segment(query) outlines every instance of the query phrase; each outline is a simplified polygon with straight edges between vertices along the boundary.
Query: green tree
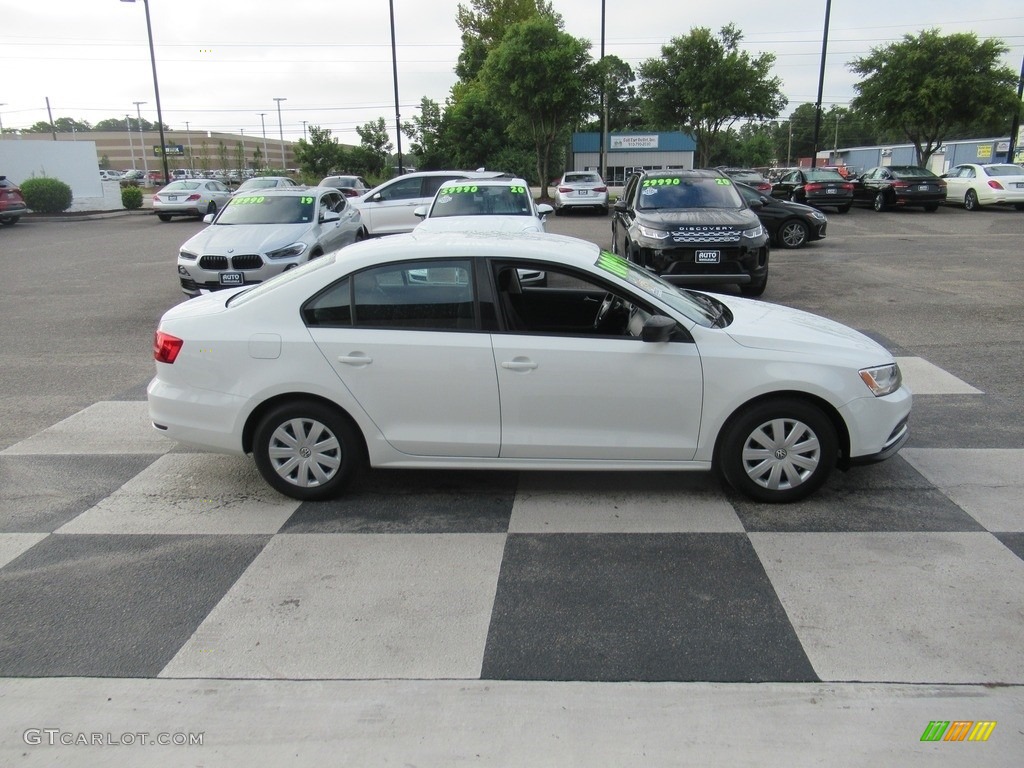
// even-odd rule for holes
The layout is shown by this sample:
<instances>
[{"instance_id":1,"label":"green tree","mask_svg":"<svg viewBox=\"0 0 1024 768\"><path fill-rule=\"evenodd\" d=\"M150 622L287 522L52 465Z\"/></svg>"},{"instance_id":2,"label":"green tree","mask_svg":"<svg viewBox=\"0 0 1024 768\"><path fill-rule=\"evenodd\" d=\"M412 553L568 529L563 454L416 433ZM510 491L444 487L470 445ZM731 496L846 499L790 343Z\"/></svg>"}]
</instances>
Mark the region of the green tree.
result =
<instances>
[{"instance_id":1,"label":"green tree","mask_svg":"<svg viewBox=\"0 0 1024 768\"><path fill-rule=\"evenodd\" d=\"M603 125L602 102L602 90L607 94L608 126L610 132L633 129L642 127L642 116L634 82L636 78L630 65L617 56L609 55L594 63L589 73L588 92L588 111L593 119L584 127L588 130L600 131Z\"/></svg>"},{"instance_id":2,"label":"green tree","mask_svg":"<svg viewBox=\"0 0 1024 768\"><path fill-rule=\"evenodd\" d=\"M442 114L440 106L432 100L424 96L421 100L419 115L402 125L402 133L411 140L410 152L415 159L415 166L422 170L435 170L444 168L450 165L446 155L442 152L441 145Z\"/></svg>"},{"instance_id":3,"label":"green tree","mask_svg":"<svg viewBox=\"0 0 1024 768\"><path fill-rule=\"evenodd\" d=\"M246 162L244 146L242 142L238 140L235 147L234 157L235 167L239 174L240 179L242 177Z\"/></svg>"},{"instance_id":4,"label":"green tree","mask_svg":"<svg viewBox=\"0 0 1024 768\"><path fill-rule=\"evenodd\" d=\"M787 101L781 91L781 80L769 74L776 57L766 52L754 58L738 48L743 34L732 24L722 28L716 38L709 28L694 28L687 37L678 37L662 48L662 57L642 62L639 71L641 80L639 92L645 103L649 121L657 128L682 130L691 133L696 140L699 166L706 167L716 150L716 143L723 132L742 119L759 121L776 118Z\"/></svg>"},{"instance_id":5,"label":"green tree","mask_svg":"<svg viewBox=\"0 0 1024 768\"><path fill-rule=\"evenodd\" d=\"M479 77L507 122L510 134L531 142L535 153L537 179L542 188L542 196L546 197L553 150L565 144L573 128L581 122L588 106L586 83L592 63L589 54L589 43L562 32L550 18L539 16L509 27L499 43L488 55Z\"/></svg>"},{"instance_id":6,"label":"green tree","mask_svg":"<svg viewBox=\"0 0 1024 768\"><path fill-rule=\"evenodd\" d=\"M974 33L959 33L943 36L936 30L923 30L916 36L904 35L902 41L871 49L870 55L849 62L850 69L864 78L854 86L857 94L851 106L877 121L882 128L897 131L915 146L918 164L924 166L946 139L975 125L1005 126L1022 105L1016 95L1017 75L1012 69L999 65L1000 57L1009 50L1003 42L996 40L979 41Z\"/></svg>"},{"instance_id":7,"label":"green tree","mask_svg":"<svg viewBox=\"0 0 1024 768\"><path fill-rule=\"evenodd\" d=\"M229 167L229 153L227 148L223 141L219 139L217 149L217 158L220 164L220 170L227 171Z\"/></svg>"},{"instance_id":8,"label":"green tree","mask_svg":"<svg viewBox=\"0 0 1024 768\"><path fill-rule=\"evenodd\" d=\"M462 82L469 82L477 77L490 51L498 44L508 28L517 23L539 16L547 17L561 30L565 26L562 17L553 10L550 0L471 0L470 7L461 3L457 6L456 22L462 34L462 47L455 71Z\"/></svg>"},{"instance_id":9,"label":"green tree","mask_svg":"<svg viewBox=\"0 0 1024 768\"><path fill-rule=\"evenodd\" d=\"M100 121L93 126L91 130L96 131L105 131L109 132L126 130L126 120L122 117L117 118L108 118ZM143 131L158 131L158 124L142 119ZM132 130L137 132L139 128L139 120L135 116L128 119ZM164 131L170 131L169 125L164 124Z\"/></svg>"},{"instance_id":10,"label":"green tree","mask_svg":"<svg viewBox=\"0 0 1024 768\"><path fill-rule=\"evenodd\" d=\"M60 117L55 120L52 129L49 122L40 121L27 128L23 129L22 133L50 133L54 131L61 133L86 132L93 130L92 126L88 122L80 121L65 117ZM124 128L124 123L122 122L120 127Z\"/></svg>"},{"instance_id":11,"label":"green tree","mask_svg":"<svg viewBox=\"0 0 1024 768\"><path fill-rule=\"evenodd\" d=\"M381 117L375 120L355 128L360 137L361 143L357 154L366 173L380 175L384 172L388 159L393 147L388 134L385 119Z\"/></svg>"},{"instance_id":12,"label":"green tree","mask_svg":"<svg viewBox=\"0 0 1024 768\"><path fill-rule=\"evenodd\" d=\"M301 172L320 179L343 168L345 164L345 156L344 149L338 142L337 138L332 138L330 129L312 125L309 128L309 140L303 139L298 140L294 149L295 158Z\"/></svg>"}]
</instances>

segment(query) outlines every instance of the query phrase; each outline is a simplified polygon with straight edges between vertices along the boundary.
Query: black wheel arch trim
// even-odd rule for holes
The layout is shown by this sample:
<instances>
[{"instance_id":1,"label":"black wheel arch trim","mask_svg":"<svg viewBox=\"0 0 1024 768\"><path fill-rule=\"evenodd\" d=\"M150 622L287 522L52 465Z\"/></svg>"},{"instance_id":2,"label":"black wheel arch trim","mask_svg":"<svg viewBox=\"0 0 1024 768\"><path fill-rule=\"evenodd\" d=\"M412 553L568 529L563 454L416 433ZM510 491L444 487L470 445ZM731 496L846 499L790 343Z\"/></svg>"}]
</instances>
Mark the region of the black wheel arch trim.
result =
<instances>
[{"instance_id":1,"label":"black wheel arch trim","mask_svg":"<svg viewBox=\"0 0 1024 768\"><path fill-rule=\"evenodd\" d=\"M303 401L314 402L332 409L349 422L362 441L363 456L367 456L367 449L366 438L357 421L339 404L325 397L305 392L292 392L279 394L260 403L247 417L242 434L242 449L247 454L252 454L255 431L267 413L281 405Z\"/></svg>"}]
</instances>

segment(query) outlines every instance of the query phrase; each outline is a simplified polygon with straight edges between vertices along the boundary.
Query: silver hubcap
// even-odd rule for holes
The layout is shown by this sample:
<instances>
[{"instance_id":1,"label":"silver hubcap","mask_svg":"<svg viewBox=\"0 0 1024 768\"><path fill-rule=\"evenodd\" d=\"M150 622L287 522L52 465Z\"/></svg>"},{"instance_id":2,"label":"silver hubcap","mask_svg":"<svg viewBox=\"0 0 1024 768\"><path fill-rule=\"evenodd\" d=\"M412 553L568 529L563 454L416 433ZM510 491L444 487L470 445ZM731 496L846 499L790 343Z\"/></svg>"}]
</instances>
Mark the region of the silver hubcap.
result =
<instances>
[{"instance_id":1,"label":"silver hubcap","mask_svg":"<svg viewBox=\"0 0 1024 768\"><path fill-rule=\"evenodd\" d=\"M805 238L803 227L799 224L795 223L791 223L783 228L782 233L782 238L785 244L790 247L796 247L802 244Z\"/></svg>"},{"instance_id":2,"label":"silver hubcap","mask_svg":"<svg viewBox=\"0 0 1024 768\"><path fill-rule=\"evenodd\" d=\"M779 418L763 423L750 434L744 444L742 455L743 467L749 478L759 486L772 490L786 490L799 486L813 475L821 460L821 449L817 436L809 426L797 420Z\"/></svg>"},{"instance_id":3,"label":"silver hubcap","mask_svg":"<svg viewBox=\"0 0 1024 768\"><path fill-rule=\"evenodd\" d=\"M268 449L269 458L276 473L289 483L301 487L318 487L329 481L337 472L340 467L342 458L342 448L336 436L323 424L313 419L293 419L283 423L273 432Z\"/></svg>"}]
</instances>

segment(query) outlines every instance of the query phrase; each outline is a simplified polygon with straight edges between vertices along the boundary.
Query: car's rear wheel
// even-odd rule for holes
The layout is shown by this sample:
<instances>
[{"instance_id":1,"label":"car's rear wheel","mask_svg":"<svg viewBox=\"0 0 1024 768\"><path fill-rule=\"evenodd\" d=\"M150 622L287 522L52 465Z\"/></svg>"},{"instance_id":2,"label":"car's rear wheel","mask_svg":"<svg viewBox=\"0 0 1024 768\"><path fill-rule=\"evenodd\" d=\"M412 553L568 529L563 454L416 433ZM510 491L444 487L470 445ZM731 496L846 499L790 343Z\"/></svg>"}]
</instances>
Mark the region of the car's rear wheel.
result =
<instances>
[{"instance_id":1,"label":"car's rear wheel","mask_svg":"<svg viewBox=\"0 0 1024 768\"><path fill-rule=\"evenodd\" d=\"M880 212L885 211L888 207L888 203L884 192L878 192L875 197L873 203L873 207L875 211Z\"/></svg>"},{"instance_id":2,"label":"car's rear wheel","mask_svg":"<svg viewBox=\"0 0 1024 768\"><path fill-rule=\"evenodd\" d=\"M844 214L848 213L850 209L852 204L847 204L836 209L839 214Z\"/></svg>"},{"instance_id":3,"label":"car's rear wheel","mask_svg":"<svg viewBox=\"0 0 1024 768\"><path fill-rule=\"evenodd\" d=\"M163 222L171 222L172 216L168 214L162 213L157 214L159 220Z\"/></svg>"},{"instance_id":4,"label":"car's rear wheel","mask_svg":"<svg viewBox=\"0 0 1024 768\"><path fill-rule=\"evenodd\" d=\"M302 400L279 405L262 418L254 433L253 452L256 465L263 478L273 487L284 495L301 500L320 500L334 497L347 485L353 474L365 461L364 448L356 427L340 412L322 403Z\"/></svg>"},{"instance_id":5,"label":"car's rear wheel","mask_svg":"<svg viewBox=\"0 0 1024 768\"><path fill-rule=\"evenodd\" d=\"M964 204L965 209L969 211L976 211L980 209L980 203L976 193L974 190L968 190L965 195Z\"/></svg>"},{"instance_id":6,"label":"car's rear wheel","mask_svg":"<svg viewBox=\"0 0 1024 768\"><path fill-rule=\"evenodd\" d=\"M777 238L779 243L782 247L792 249L801 247L806 244L809 236L809 227L803 222L796 219L792 219L783 223L779 230Z\"/></svg>"},{"instance_id":7,"label":"car's rear wheel","mask_svg":"<svg viewBox=\"0 0 1024 768\"><path fill-rule=\"evenodd\" d=\"M819 488L829 476L837 457L838 445L835 427L821 409L807 402L790 397L760 402L743 412L725 426L719 448L718 467L729 484L738 491L758 501L773 503L791 502L804 498Z\"/></svg>"},{"instance_id":8,"label":"car's rear wheel","mask_svg":"<svg viewBox=\"0 0 1024 768\"><path fill-rule=\"evenodd\" d=\"M207 208L206 215L215 214L217 213L218 207L214 201L210 201Z\"/></svg>"},{"instance_id":9,"label":"car's rear wheel","mask_svg":"<svg viewBox=\"0 0 1024 768\"><path fill-rule=\"evenodd\" d=\"M15 224L20 220L20 216L13 216L0 219L0 224L7 226L11 226Z\"/></svg>"},{"instance_id":10,"label":"car's rear wheel","mask_svg":"<svg viewBox=\"0 0 1024 768\"><path fill-rule=\"evenodd\" d=\"M939 207L938 202L933 204L928 204L923 207L926 212L933 212L937 211Z\"/></svg>"}]
</instances>

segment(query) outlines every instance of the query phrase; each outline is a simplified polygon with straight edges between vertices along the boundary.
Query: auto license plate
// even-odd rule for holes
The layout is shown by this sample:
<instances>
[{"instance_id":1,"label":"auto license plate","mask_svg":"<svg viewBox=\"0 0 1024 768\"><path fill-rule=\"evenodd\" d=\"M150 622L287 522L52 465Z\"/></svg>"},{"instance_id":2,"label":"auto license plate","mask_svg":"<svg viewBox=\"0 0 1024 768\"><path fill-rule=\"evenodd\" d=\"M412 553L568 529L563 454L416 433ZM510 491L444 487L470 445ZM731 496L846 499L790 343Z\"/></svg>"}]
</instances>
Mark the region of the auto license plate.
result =
<instances>
[{"instance_id":1,"label":"auto license plate","mask_svg":"<svg viewBox=\"0 0 1024 768\"><path fill-rule=\"evenodd\" d=\"M169 202L173 202L177 201L178 197L179 196L173 195L169 195L167 199L168 199Z\"/></svg>"},{"instance_id":2,"label":"auto license plate","mask_svg":"<svg viewBox=\"0 0 1024 768\"><path fill-rule=\"evenodd\" d=\"M232 272L221 272L219 275L219 281L221 286L240 286L244 284L243 276L241 272L234 271Z\"/></svg>"},{"instance_id":3,"label":"auto license plate","mask_svg":"<svg viewBox=\"0 0 1024 768\"><path fill-rule=\"evenodd\" d=\"M918 191L925 192L930 191L930 186L926 184L918 186Z\"/></svg>"},{"instance_id":4,"label":"auto license plate","mask_svg":"<svg viewBox=\"0 0 1024 768\"><path fill-rule=\"evenodd\" d=\"M827 194L836 194L838 190L835 188L827 188L826 191Z\"/></svg>"},{"instance_id":5,"label":"auto license plate","mask_svg":"<svg viewBox=\"0 0 1024 768\"><path fill-rule=\"evenodd\" d=\"M590 192L589 190L578 190L577 192L577 196L587 196L591 193Z\"/></svg>"},{"instance_id":6,"label":"auto license plate","mask_svg":"<svg viewBox=\"0 0 1024 768\"><path fill-rule=\"evenodd\" d=\"M1024 183L1016 183L1015 186L1019 189L1024 189Z\"/></svg>"},{"instance_id":7,"label":"auto license plate","mask_svg":"<svg viewBox=\"0 0 1024 768\"><path fill-rule=\"evenodd\" d=\"M706 264L720 263L720 252L716 250L700 250L695 252L695 263Z\"/></svg>"}]
</instances>

